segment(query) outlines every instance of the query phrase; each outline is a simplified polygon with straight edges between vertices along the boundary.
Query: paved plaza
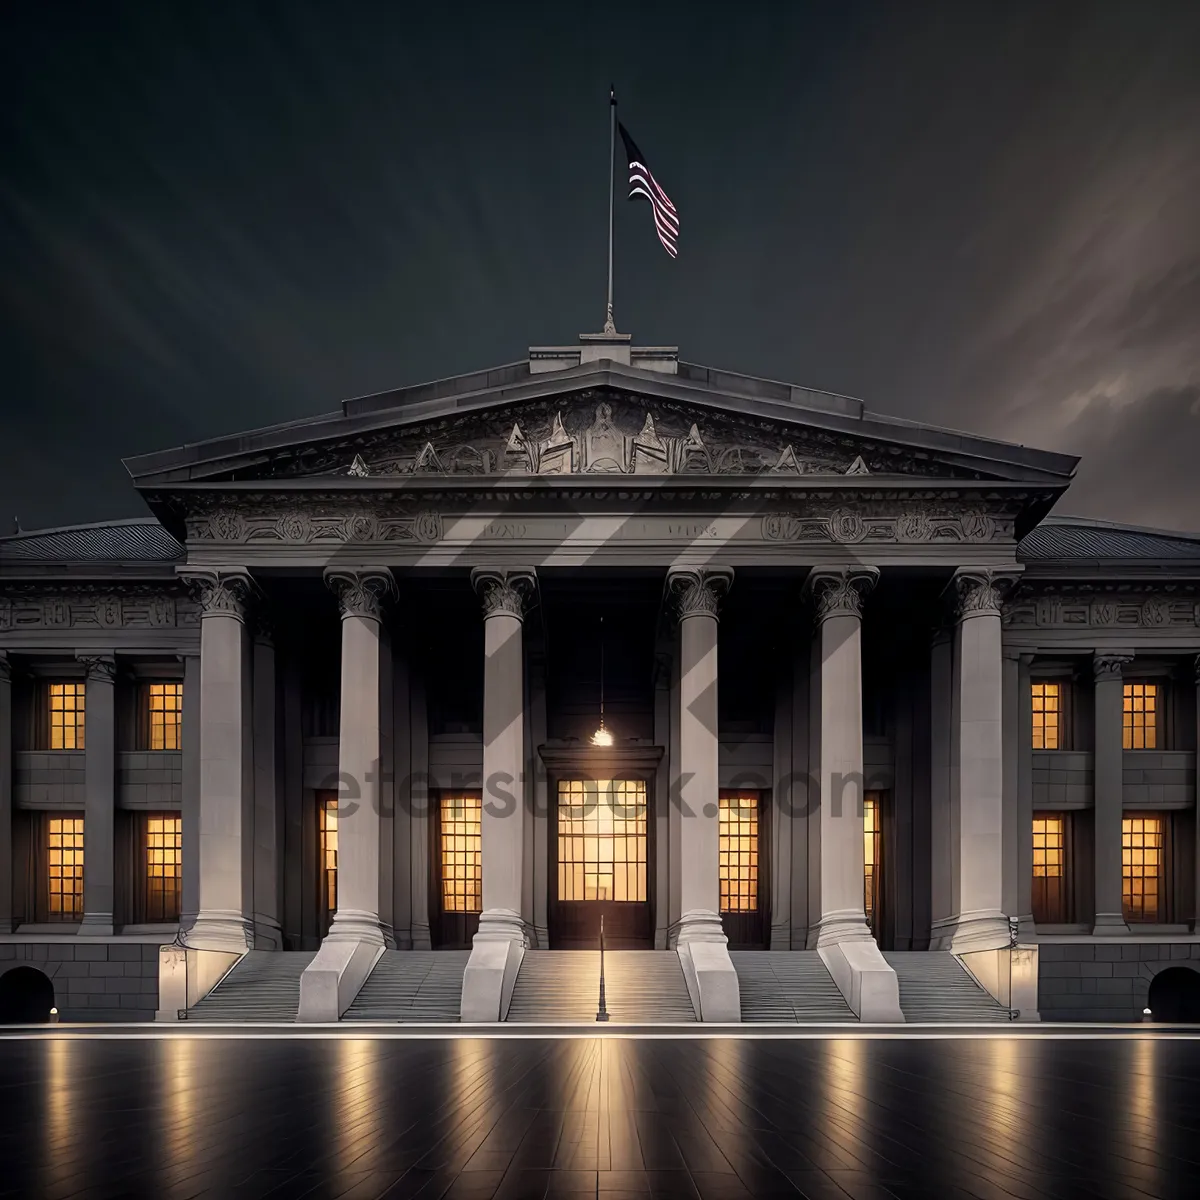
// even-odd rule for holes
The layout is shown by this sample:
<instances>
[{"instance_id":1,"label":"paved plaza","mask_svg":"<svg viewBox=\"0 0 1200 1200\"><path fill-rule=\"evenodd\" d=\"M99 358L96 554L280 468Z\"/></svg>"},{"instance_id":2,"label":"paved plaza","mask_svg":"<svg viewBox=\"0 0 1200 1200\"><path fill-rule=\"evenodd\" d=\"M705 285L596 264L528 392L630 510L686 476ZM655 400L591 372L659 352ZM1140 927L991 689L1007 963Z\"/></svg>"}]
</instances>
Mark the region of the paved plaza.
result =
<instances>
[{"instance_id":1,"label":"paved plaza","mask_svg":"<svg viewBox=\"0 0 1200 1200\"><path fill-rule=\"evenodd\" d=\"M710 1198L779 1196L865 1200L977 1197L982 1200L1193 1196L1200 1150L1200 1040L1149 1033L1109 1038L1088 1036L829 1038L393 1038L212 1036L7 1038L0 1042L0 1195L74 1197L344 1198L680 1196Z\"/></svg>"}]
</instances>

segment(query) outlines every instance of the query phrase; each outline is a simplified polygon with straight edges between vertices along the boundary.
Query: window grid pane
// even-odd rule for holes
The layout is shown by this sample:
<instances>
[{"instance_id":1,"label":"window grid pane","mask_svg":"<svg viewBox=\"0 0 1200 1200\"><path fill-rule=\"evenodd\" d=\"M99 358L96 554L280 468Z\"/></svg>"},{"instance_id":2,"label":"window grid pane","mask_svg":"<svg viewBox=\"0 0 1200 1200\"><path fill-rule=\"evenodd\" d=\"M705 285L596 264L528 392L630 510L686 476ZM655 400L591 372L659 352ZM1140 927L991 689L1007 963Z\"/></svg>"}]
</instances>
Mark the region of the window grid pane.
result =
<instances>
[{"instance_id":1,"label":"window grid pane","mask_svg":"<svg viewBox=\"0 0 1200 1200\"><path fill-rule=\"evenodd\" d=\"M1063 816L1045 814L1034 817L1032 824L1033 852L1032 908L1035 921L1050 924L1067 922L1066 861L1066 820Z\"/></svg>"},{"instance_id":2,"label":"window grid pane","mask_svg":"<svg viewBox=\"0 0 1200 1200\"><path fill-rule=\"evenodd\" d=\"M874 929L875 913L880 855L881 829L879 807L877 797L867 792L864 797L864 909L868 924Z\"/></svg>"},{"instance_id":3,"label":"window grid pane","mask_svg":"<svg viewBox=\"0 0 1200 1200\"><path fill-rule=\"evenodd\" d=\"M49 688L49 750L84 750L85 683L81 682L62 683L50 683Z\"/></svg>"},{"instance_id":4,"label":"window grid pane","mask_svg":"<svg viewBox=\"0 0 1200 1200\"><path fill-rule=\"evenodd\" d=\"M482 797L473 795L443 795L439 801L442 910L447 913L480 913L482 908L481 832Z\"/></svg>"},{"instance_id":5,"label":"window grid pane","mask_svg":"<svg viewBox=\"0 0 1200 1200\"><path fill-rule=\"evenodd\" d=\"M1033 748L1041 750L1058 750L1060 746L1061 691L1058 683L1034 682L1031 686L1032 692Z\"/></svg>"},{"instance_id":6,"label":"window grid pane","mask_svg":"<svg viewBox=\"0 0 1200 1200\"><path fill-rule=\"evenodd\" d=\"M1152 922L1160 920L1160 900L1164 859L1164 823L1161 817L1128 817L1123 819L1122 840L1122 893L1124 916L1127 921Z\"/></svg>"},{"instance_id":7,"label":"window grid pane","mask_svg":"<svg viewBox=\"0 0 1200 1200\"><path fill-rule=\"evenodd\" d=\"M1157 737L1158 685L1146 683L1124 684L1123 749L1157 749Z\"/></svg>"},{"instance_id":8,"label":"window grid pane","mask_svg":"<svg viewBox=\"0 0 1200 1200\"><path fill-rule=\"evenodd\" d=\"M644 780L560 781L558 787L558 899L562 901L603 901L644 902L647 897L647 794Z\"/></svg>"},{"instance_id":9,"label":"window grid pane","mask_svg":"<svg viewBox=\"0 0 1200 1200\"><path fill-rule=\"evenodd\" d=\"M323 901L328 919L332 919L337 909L337 861L338 839L338 804L337 797L324 800L319 807L319 849L321 873L321 886Z\"/></svg>"},{"instance_id":10,"label":"window grid pane","mask_svg":"<svg viewBox=\"0 0 1200 1200\"><path fill-rule=\"evenodd\" d=\"M758 910L759 875L759 799L757 793L720 795L719 800L719 888L721 913L752 913Z\"/></svg>"},{"instance_id":11,"label":"window grid pane","mask_svg":"<svg viewBox=\"0 0 1200 1200\"><path fill-rule=\"evenodd\" d=\"M148 690L149 724L149 750L181 750L182 683L151 683Z\"/></svg>"},{"instance_id":12,"label":"window grid pane","mask_svg":"<svg viewBox=\"0 0 1200 1200\"><path fill-rule=\"evenodd\" d=\"M173 922L179 920L181 909L181 883L182 855L181 818L173 816L152 816L147 819L146 833L147 908L146 919L151 922Z\"/></svg>"},{"instance_id":13,"label":"window grid pane","mask_svg":"<svg viewBox=\"0 0 1200 1200\"><path fill-rule=\"evenodd\" d=\"M48 913L51 920L78 921L83 916L83 818L77 817L64 818L52 817L48 819Z\"/></svg>"}]
</instances>

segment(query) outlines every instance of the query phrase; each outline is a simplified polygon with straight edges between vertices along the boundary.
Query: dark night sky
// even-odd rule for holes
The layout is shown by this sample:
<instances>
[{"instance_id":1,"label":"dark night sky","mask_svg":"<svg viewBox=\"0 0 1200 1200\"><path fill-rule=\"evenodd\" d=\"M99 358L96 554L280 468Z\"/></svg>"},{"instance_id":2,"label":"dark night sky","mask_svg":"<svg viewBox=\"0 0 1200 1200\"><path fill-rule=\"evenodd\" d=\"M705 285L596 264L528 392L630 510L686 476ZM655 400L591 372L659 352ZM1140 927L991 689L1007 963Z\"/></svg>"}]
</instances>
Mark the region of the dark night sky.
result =
<instances>
[{"instance_id":1,"label":"dark night sky","mask_svg":"<svg viewBox=\"0 0 1200 1200\"><path fill-rule=\"evenodd\" d=\"M78 522L144 512L119 462L123 456L334 409L343 398L520 359L530 344L568 342L603 323L609 81L616 83L623 118L681 211L681 256L673 263L657 245L644 204L617 204L617 324L644 344L679 344L682 358L858 396L879 411L1085 456L1063 510L1136 523L1200 530L1200 3L833 3L421 5L398 3L5 3L0 11L0 529Z\"/></svg>"}]
</instances>

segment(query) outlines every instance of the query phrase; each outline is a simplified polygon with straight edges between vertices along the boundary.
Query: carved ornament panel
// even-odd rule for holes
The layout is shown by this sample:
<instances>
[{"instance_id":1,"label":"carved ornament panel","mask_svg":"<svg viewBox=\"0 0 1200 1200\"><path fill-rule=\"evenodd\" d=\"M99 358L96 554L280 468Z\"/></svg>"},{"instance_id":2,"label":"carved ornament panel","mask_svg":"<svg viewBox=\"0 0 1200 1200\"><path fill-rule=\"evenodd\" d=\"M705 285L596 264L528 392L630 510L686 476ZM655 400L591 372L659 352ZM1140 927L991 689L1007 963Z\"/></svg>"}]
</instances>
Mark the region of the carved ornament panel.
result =
<instances>
[{"instance_id":1,"label":"carved ornament panel","mask_svg":"<svg viewBox=\"0 0 1200 1200\"><path fill-rule=\"evenodd\" d=\"M1194 628L1200 626L1200 590L1191 585L1166 586L1153 590L1132 588L1127 585L1099 585L1093 589L1078 588L1070 592L1030 589L1026 584L1004 609L1004 622L1013 628L1102 629L1137 629Z\"/></svg>"},{"instance_id":2,"label":"carved ornament panel","mask_svg":"<svg viewBox=\"0 0 1200 1200\"><path fill-rule=\"evenodd\" d=\"M198 609L191 603L163 590L137 585L106 585L102 587L79 586L67 591L50 592L31 586L9 587L0 598L0 632L24 629L148 629L185 627L198 623Z\"/></svg>"}]
</instances>

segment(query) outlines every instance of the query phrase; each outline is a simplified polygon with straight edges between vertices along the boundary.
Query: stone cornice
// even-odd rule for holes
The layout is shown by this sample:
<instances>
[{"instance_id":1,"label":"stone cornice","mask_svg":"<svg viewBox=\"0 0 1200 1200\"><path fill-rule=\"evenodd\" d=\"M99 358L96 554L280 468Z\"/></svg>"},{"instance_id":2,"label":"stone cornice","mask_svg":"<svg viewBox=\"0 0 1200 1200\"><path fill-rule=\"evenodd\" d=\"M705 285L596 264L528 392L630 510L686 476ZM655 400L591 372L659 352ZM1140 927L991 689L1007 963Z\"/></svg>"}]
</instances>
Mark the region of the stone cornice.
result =
<instances>
[{"instance_id":1,"label":"stone cornice","mask_svg":"<svg viewBox=\"0 0 1200 1200\"><path fill-rule=\"evenodd\" d=\"M85 667L87 682L97 682L111 684L115 682L117 670L115 659L112 655L79 655L77 660Z\"/></svg>"},{"instance_id":2,"label":"stone cornice","mask_svg":"<svg viewBox=\"0 0 1200 1200\"><path fill-rule=\"evenodd\" d=\"M395 581L390 571L376 568L357 568L339 566L327 568L324 573L325 582L337 596L341 617L356 617L378 621L382 620L384 605L397 594Z\"/></svg>"},{"instance_id":3,"label":"stone cornice","mask_svg":"<svg viewBox=\"0 0 1200 1200\"><path fill-rule=\"evenodd\" d=\"M877 568L862 565L842 568L819 568L811 571L804 584L802 596L814 604L817 624L834 617L848 616L861 620L863 603L878 581L880 573Z\"/></svg>"},{"instance_id":4,"label":"stone cornice","mask_svg":"<svg viewBox=\"0 0 1200 1200\"><path fill-rule=\"evenodd\" d=\"M1094 682L1114 681L1120 682L1125 667L1134 660L1132 655L1107 654L1096 654L1092 661Z\"/></svg>"},{"instance_id":5,"label":"stone cornice","mask_svg":"<svg viewBox=\"0 0 1200 1200\"><path fill-rule=\"evenodd\" d=\"M258 595L258 590L248 571L239 567L225 568L187 568L179 570L179 577L188 586L200 607L202 619L211 616L231 616L246 623L252 602Z\"/></svg>"},{"instance_id":6,"label":"stone cornice","mask_svg":"<svg viewBox=\"0 0 1200 1200\"><path fill-rule=\"evenodd\" d=\"M522 569L503 570L483 568L477 568L471 571L471 584L481 601L484 619L505 614L522 621L536 593L536 575L532 570Z\"/></svg>"},{"instance_id":7,"label":"stone cornice","mask_svg":"<svg viewBox=\"0 0 1200 1200\"><path fill-rule=\"evenodd\" d=\"M733 584L733 570L727 567L707 567L701 568L680 567L669 569L667 577L667 586L676 619L681 621L690 617L703 616L717 619L721 602Z\"/></svg>"}]
</instances>

